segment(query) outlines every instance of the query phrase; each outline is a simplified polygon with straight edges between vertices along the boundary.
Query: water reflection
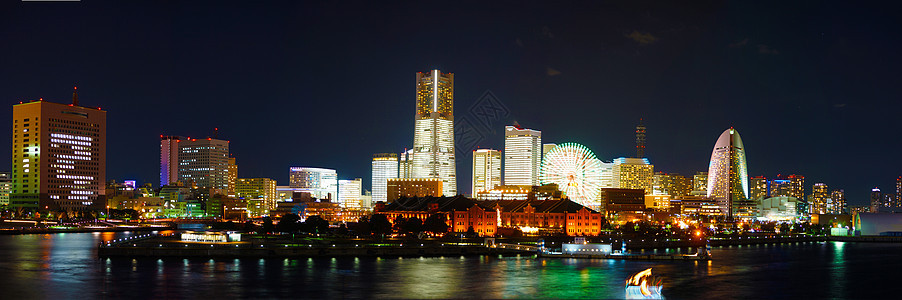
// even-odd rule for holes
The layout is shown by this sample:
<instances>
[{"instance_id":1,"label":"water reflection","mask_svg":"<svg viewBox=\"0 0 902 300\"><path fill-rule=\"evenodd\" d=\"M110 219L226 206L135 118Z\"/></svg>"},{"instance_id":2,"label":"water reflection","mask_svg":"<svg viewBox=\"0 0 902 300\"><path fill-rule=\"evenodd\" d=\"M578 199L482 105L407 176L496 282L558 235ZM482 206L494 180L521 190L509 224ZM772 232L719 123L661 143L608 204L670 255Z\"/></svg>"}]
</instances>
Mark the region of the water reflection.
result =
<instances>
[{"instance_id":1,"label":"water reflection","mask_svg":"<svg viewBox=\"0 0 902 300\"><path fill-rule=\"evenodd\" d=\"M771 298L774 291L779 291L782 298L817 298L880 297L867 286L895 286L894 277L886 267L902 265L902 244L810 243L715 248L712 253L715 260L703 262L639 261L535 258L530 256L512 257L381 258L219 259L147 258L125 259L97 259L96 246L101 242L128 237L123 233L0 236L0 278L4 278L4 289L0 291L0 299L60 298L126 298L138 296L145 298L374 298L623 298L623 280L629 275L650 267L664 279L664 296L674 298Z\"/></svg>"}]
</instances>

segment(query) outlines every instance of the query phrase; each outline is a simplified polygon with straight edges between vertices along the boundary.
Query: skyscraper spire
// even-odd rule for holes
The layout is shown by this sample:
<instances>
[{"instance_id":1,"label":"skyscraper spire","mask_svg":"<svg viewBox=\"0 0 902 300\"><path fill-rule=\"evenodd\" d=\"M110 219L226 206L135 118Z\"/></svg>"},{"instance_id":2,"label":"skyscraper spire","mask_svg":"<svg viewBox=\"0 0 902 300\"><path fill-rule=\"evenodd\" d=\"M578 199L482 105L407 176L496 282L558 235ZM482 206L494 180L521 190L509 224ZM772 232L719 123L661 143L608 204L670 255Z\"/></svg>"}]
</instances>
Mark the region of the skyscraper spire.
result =
<instances>
[{"instance_id":1,"label":"skyscraper spire","mask_svg":"<svg viewBox=\"0 0 902 300\"><path fill-rule=\"evenodd\" d=\"M74 86L73 91L73 97L72 102L73 106L77 106L79 105L78 101L77 86Z\"/></svg>"},{"instance_id":2,"label":"skyscraper spire","mask_svg":"<svg viewBox=\"0 0 902 300\"><path fill-rule=\"evenodd\" d=\"M636 127L636 158L643 158L645 154L646 134L646 127L643 125L642 118L640 118L640 123Z\"/></svg>"}]
</instances>

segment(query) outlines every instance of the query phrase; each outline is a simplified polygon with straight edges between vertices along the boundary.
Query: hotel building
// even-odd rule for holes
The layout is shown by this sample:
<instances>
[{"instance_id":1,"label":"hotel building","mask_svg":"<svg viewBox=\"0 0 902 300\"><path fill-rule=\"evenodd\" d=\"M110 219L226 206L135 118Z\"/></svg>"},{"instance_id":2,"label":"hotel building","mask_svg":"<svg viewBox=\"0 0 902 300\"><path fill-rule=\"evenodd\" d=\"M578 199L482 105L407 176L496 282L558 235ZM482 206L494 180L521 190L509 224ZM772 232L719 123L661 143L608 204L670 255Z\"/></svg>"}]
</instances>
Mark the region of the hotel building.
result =
<instances>
[{"instance_id":1,"label":"hotel building","mask_svg":"<svg viewBox=\"0 0 902 300\"><path fill-rule=\"evenodd\" d=\"M613 169L613 187L623 189L641 189L645 191L645 194L651 194L653 190L654 166L650 164L647 158L625 158L621 157L614 160Z\"/></svg>"},{"instance_id":2,"label":"hotel building","mask_svg":"<svg viewBox=\"0 0 902 300\"><path fill-rule=\"evenodd\" d=\"M338 196L338 202L343 208L357 210L361 209L362 183L362 178L357 178L353 180L338 180L339 189Z\"/></svg>"},{"instance_id":3,"label":"hotel building","mask_svg":"<svg viewBox=\"0 0 902 300\"><path fill-rule=\"evenodd\" d=\"M275 208L275 203L278 198L277 191L277 181L269 178L240 178L236 180L235 191L235 195L237 198L241 198L249 200L256 199L262 199L266 209L271 210Z\"/></svg>"},{"instance_id":4,"label":"hotel building","mask_svg":"<svg viewBox=\"0 0 902 300\"><path fill-rule=\"evenodd\" d=\"M539 185L541 162L543 149L541 137L541 131L530 129L524 129L517 126L505 126L504 172L504 184L509 185Z\"/></svg>"},{"instance_id":5,"label":"hotel building","mask_svg":"<svg viewBox=\"0 0 902 300\"><path fill-rule=\"evenodd\" d=\"M712 151L708 172L707 197L715 199L726 217L734 217L734 205L747 201L749 188L745 149L739 134L737 130L731 128L724 131L717 140Z\"/></svg>"}]
</instances>

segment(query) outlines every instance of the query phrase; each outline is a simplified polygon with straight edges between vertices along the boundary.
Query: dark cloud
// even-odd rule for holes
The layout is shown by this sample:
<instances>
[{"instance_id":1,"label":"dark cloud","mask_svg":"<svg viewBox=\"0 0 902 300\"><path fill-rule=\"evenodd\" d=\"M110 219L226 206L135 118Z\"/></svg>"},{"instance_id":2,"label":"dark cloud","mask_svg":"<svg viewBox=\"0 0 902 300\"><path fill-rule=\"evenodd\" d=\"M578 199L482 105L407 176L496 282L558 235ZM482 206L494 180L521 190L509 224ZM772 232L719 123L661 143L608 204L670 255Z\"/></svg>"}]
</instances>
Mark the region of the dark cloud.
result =
<instances>
[{"instance_id":1,"label":"dark cloud","mask_svg":"<svg viewBox=\"0 0 902 300\"><path fill-rule=\"evenodd\" d=\"M655 43L658 39L658 38L649 33L642 33L638 31L634 30L633 32L627 35L626 36L626 37L635 41L641 45L647 45Z\"/></svg>"},{"instance_id":2,"label":"dark cloud","mask_svg":"<svg viewBox=\"0 0 902 300\"><path fill-rule=\"evenodd\" d=\"M562 74L561 72L557 70L550 67L547 67L547 71L546 72L548 76L556 76Z\"/></svg>"},{"instance_id":3,"label":"dark cloud","mask_svg":"<svg viewBox=\"0 0 902 300\"><path fill-rule=\"evenodd\" d=\"M734 48L740 48L744 47L748 44L749 40L750 39L746 38L742 40L735 43L729 44L729 47Z\"/></svg>"},{"instance_id":4,"label":"dark cloud","mask_svg":"<svg viewBox=\"0 0 902 300\"><path fill-rule=\"evenodd\" d=\"M543 26L542 29L542 35L549 38L554 38L554 34L553 34L548 26Z\"/></svg>"},{"instance_id":5,"label":"dark cloud","mask_svg":"<svg viewBox=\"0 0 902 300\"><path fill-rule=\"evenodd\" d=\"M757 47L758 47L758 51L760 54L764 54L775 55L779 54L779 51L768 46L763 44L758 44Z\"/></svg>"}]
</instances>

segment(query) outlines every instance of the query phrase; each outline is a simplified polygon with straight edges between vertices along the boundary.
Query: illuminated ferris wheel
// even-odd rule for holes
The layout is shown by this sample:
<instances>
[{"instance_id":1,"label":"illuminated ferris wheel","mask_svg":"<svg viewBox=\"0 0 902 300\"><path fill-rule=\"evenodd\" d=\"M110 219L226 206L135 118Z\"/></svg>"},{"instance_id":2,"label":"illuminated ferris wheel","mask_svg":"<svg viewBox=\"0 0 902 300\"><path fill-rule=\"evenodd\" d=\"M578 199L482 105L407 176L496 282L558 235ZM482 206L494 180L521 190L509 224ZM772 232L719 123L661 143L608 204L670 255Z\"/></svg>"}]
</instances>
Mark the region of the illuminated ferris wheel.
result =
<instances>
[{"instance_id":1,"label":"illuminated ferris wheel","mask_svg":"<svg viewBox=\"0 0 902 300\"><path fill-rule=\"evenodd\" d=\"M592 151L582 145L574 143L565 143L555 147L545 155L542 162L541 171L541 184L555 183L568 198L573 201L585 206L592 206L596 200L602 184L602 164Z\"/></svg>"}]
</instances>

